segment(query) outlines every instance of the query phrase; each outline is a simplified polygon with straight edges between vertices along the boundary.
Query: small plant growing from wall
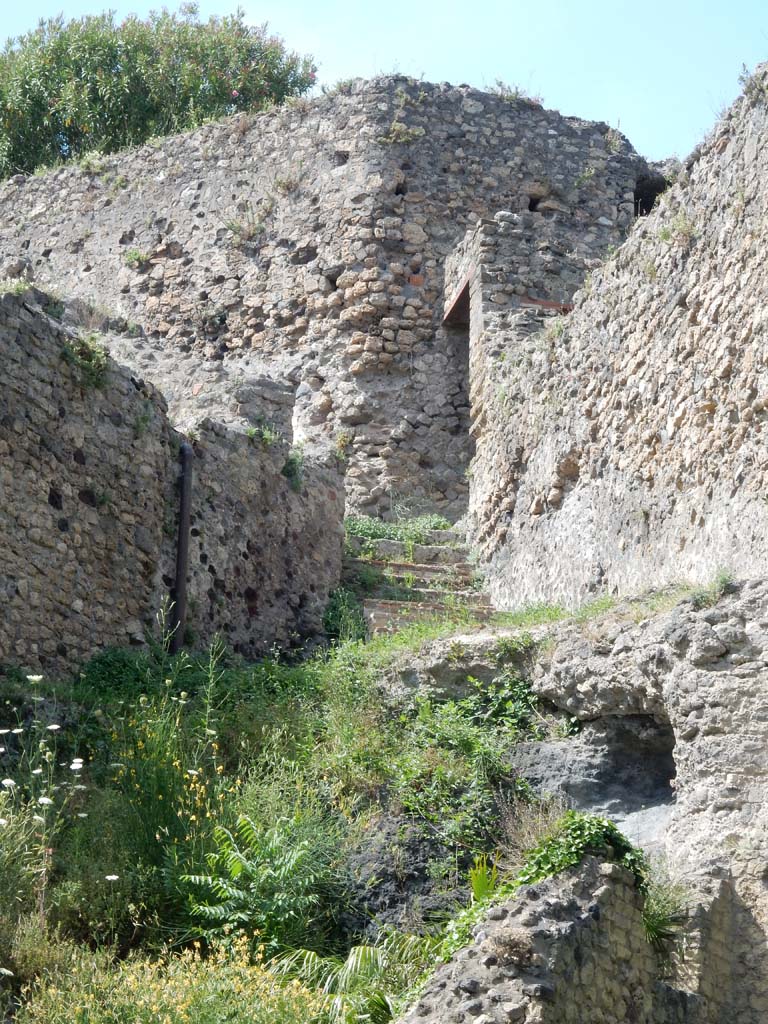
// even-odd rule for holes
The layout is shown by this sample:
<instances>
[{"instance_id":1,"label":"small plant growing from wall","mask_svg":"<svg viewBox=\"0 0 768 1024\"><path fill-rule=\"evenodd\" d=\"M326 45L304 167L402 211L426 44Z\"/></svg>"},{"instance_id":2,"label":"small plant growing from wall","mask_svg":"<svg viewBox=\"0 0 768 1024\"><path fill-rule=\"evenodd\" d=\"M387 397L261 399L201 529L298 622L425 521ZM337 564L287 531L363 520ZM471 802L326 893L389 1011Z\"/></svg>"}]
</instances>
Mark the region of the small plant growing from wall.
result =
<instances>
[{"instance_id":1,"label":"small plant growing from wall","mask_svg":"<svg viewBox=\"0 0 768 1024\"><path fill-rule=\"evenodd\" d=\"M616 154L620 151L622 143L622 138L621 134L618 130L611 127L606 134L605 138L607 150L611 153Z\"/></svg>"},{"instance_id":2,"label":"small plant growing from wall","mask_svg":"<svg viewBox=\"0 0 768 1024\"><path fill-rule=\"evenodd\" d=\"M581 188L592 181L594 178L596 173L596 169L593 165L589 165L576 177L574 184L575 188Z\"/></svg>"},{"instance_id":3,"label":"small plant growing from wall","mask_svg":"<svg viewBox=\"0 0 768 1024\"><path fill-rule=\"evenodd\" d=\"M517 85L510 86L501 79L496 79L495 85L491 91L505 101L511 103L521 103L540 108L543 104L543 98L538 95L532 95Z\"/></svg>"},{"instance_id":4,"label":"small plant growing from wall","mask_svg":"<svg viewBox=\"0 0 768 1024\"><path fill-rule=\"evenodd\" d=\"M322 93L327 96L342 95L347 95L351 94L355 79L341 79L330 86L321 86Z\"/></svg>"},{"instance_id":5,"label":"small plant growing from wall","mask_svg":"<svg viewBox=\"0 0 768 1024\"><path fill-rule=\"evenodd\" d=\"M390 126L388 132L378 138L382 144L390 145L399 144L408 144L425 135L425 128L418 126L410 128L405 124L395 118Z\"/></svg>"},{"instance_id":6,"label":"small plant growing from wall","mask_svg":"<svg viewBox=\"0 0 768 1024\"><path fill-rule=\"evenodd\" d=\"M228 316L226 309L220 307L208 306L199 313L198 320L200 326L206 335L216 336L226 327Z\"/></svg>"},{"instance_id":7,"label":"small plant growing from wall","mask_svg":"<svg viewBox=\"0 0 768 1024\"><path fill-rule=\"evenodd\" d=\"M267 448L274 444L279 443L282 439L282 435L273 424L264 419L260 418L255 425L250 426L246 430L246 434L251 440L259 442L263 447Z\"/></svg>"},{"instance_id":8,"label":"small plant growing from wall","mask_svg":"<svg viewBox=\"0 0 768 1024\"><path fill-rule=\"evenodd\" d=\"M691 601L695 609L700 610L713 606L726 594L733 583L734 578L732 573L726 569L719 569L712 580L708 585L700 587L691 592Z\"/></svg>"},{"instance_id":9,"label":"small plant growing from wall","mask_svg":"<svg viewBox=\"0 0 768 1024\"><path fill-rule=\"evenodd\" d=\"M104 155L98 150L90 150L84 154L79 161L79 167L88 174L99 174L103 171L105 166L104 159Z\"/></svg>"},{"instance_id":10,"label":"small plant growing from wall","mask_svg":"<svg viewBox=\"0 0 768 1024\"><path fill-rule=\"evenodd\" d=\"M695 224L688 214L684 211L679 211L669 222L660 229L658 237L662 241L676 244L682 248L687 249L695 239L696 235Z\"/></svg>"},{"instance_id":11,"label":"small plant growing from wall","mask_svg":"<svg viewBox=\"0 0 768 1024\"><path fill-rule=\"evenodd\" d=\"M239 208L239 215L223 221L224 226L232 235L232 242L236 247L243 248L256 241L266 230L266 220L271 214L275 207L275 198L268 194L264 199L259 200L256 207L249 201Z\"/></svg>"},{"instance_id":12,"label":"small plant growing from wall","mask_svg":"<svg viewBox=\"0 0 768 1024\"><path fill-rule=\"evenodd\" d=\"M546 337L549 342L555 342L561 340L565 334L565 325L563 319L558 317L558 318L551 320L546 329Z\"/></svg>"},{"instance_id":13,"label":"small plant growing from wall","mask_svg":"<svg viewBox=\"0 0 768 1024\"><path fill-rule=\"evenodd\" d=\"M303 450L299 447L294 447L289 453L281 470L282 475L287 479L292 490L298 493L302 491L303 481L304 459Z\"/></svg>"},{"instance_id":14,"label":"small plant growing from wall","mask_svg":"<svg viewBox=\"0 0 768 1024\"><path fill-rule=\"evenodd\" d=\"M746 64L744 64L738 80L742 88L744 96L751 104L755 104L761 100L768 100L768 80L750 72Z\"/></svg>"},{"instance_id":15,"label":"small plant growing from wall","mask_svg":"<svg viewBox=\"0 0 768 1024\"><path fill-rule=\"evenodd\" d=\"M427 99L427 94L424 89L420 89L416 96L412 96L402 87L398 87L395 91L395 98L398 104L399 110L404 110L406 106L421 106Z\"/></svg>"},{"instance_id":16,"label":"small plant growing from wall","mask_svg":"<svg viewBox=\"0 0 768 1024\"><path fill-rule=\"evenodd\" d=\"M99 342L99 337L93 332L65 343L62 352L62 359L75 369L79 376L81 386L85 389L94 389L103 387L106 381L107 367L107 352Z\"/></svg>"},{"instance_id":17,"label":"small plant growing from wall","mask_svg":"<svg viewBox=\"0 0 768 1024\"><path fill-rule=\"evenodd\" d=\"M123 258L125 265L133 269L142 270L146 268L150 263L151 257L149 253L142 251L137 248L131 248L126 251Z\"/></svg>"},{"instance_id":18,"label":"small plant growing from wall","mask_svg":"<svg viewBox=\"0 0 768 1024\"><path fill-rule=\"evenodd\" d=\"M422 90L416 99L412 98L404 89L398 88L395 93L396 105L393 120L387 133L379 137L379 142L384 145L401 144L408 144L425 135L425 129L420 126L408 127L401 118L407 105L419 106L425 97Z\"/></svg>"},{"instance_id":19,"label":"small plant growing from wall","mask_svg":"<svg viewBox=\"0 0 768 1024\"><path fill-rule=\"evenodd\" d=\"M143 404L141 413L138 414L134 422L134 436L137 440L145 434L152 420L153 410L152 403L146 400Z\"/></svg>"},{"instance_id":20,"label":"small plant growing from wall","mask_svg":"<svg viewBox=\"0 0 768 1024\"><path fill-rule=\"evenodd\" d=\"M23 279L6 279L0 281L0 295L6 294L21 295L28 291L31 286L27 280Z\"/></svg>"},{"instance_id":21,"label":"small plant growing from wall","mask_svg":"<svg viewBox=\"0 0 768 1024\"><path fill-rule=\"evenodd\" d=\"M346 462L353 439L349 432L343 431L336 436L334 448L337 459L341 462Z\"/></svg>"},{"instance_id":22,"label":"small plant growing from wall","mask_svg":"<svg viewBox=\"0 0 768 1024\"><path fill-rule=\"evenodd\" d=\"M64 315L65 309L64 303L53 297L49 297L43 304L43 308L45 313L52 318L60 321Z\"/></svg>"},{"instance_id":23,"label":"small plant growing from wall","mask_svg":"<svg viewBox=\"0 0 768 1024\"><path fill-rule=\"evenodd\" d=\"M275 177L273 184L275 191L282 195L287 195L297 190L299 186L299 182L297 178L293 177Z\"/></svg>"}]
</instances>

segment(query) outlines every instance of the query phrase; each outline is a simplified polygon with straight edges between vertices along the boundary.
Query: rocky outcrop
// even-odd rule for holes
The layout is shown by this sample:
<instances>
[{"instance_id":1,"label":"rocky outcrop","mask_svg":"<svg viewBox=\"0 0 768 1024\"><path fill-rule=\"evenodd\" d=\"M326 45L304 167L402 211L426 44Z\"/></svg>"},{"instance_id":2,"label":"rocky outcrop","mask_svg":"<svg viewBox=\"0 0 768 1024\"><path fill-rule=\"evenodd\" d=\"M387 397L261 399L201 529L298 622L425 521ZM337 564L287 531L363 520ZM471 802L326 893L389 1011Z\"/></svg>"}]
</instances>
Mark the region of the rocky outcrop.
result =
<instances>
[{"instance_id":1,"label":"rocky outcrop","mask_svg":"<svg viewBox=\"0 0 768 1024\"><path fill-rule=\"evenodd\" d=\"M768 582L750 581L695 592L664 612L669 596L619 604L601 616L584 616L551 628L527 674L533 688L547 706L582 723L575 736L520 743L510 753L513 765L541 792L557 793L579 809L607 814L651 853L663 856L672 872L689 886L692 917L685 968L675 983L688 994L672 1017L641 1003L625 1016L591 1017L588 1000L576 1016L530 1017L535 1020L638 1020L760 1024L768 1008L768 899L765 880L768 857L768 772L764 759L768 740ZM398 682L458 692L462 673L492 671L500 648L499 634L479 632L446 658L446 640L424 648L408 675L404 666ZM440 991L440 1006L462 1010L459 990L447 1004L448 981ZM619 964L604 985L626 991ZM486 1001L476 1010L504 1020ZM641 986L652 1005L653 985L646 979ZM613 941L604 932L600 940L606 950ZM562 941L569 948L569 919Z\"/></svg>"},{"instance_id":2,"label":"rocky outcrop","mask_svg":"<svg viewBox=\"0 0 768 1024\"><path fill-rule=\"evenodd\" d=\"M730 942L733 956L733 992L729 1020L757 1023L768 1006L768 958L766 954L768 915L765 875L768 858L768 775L764 757L768 735L768 584L757 580L739 586L710 608L697 609L689 600L667 614L639 624L609 624L592 638L570 632L555 646L549 667L542 667L535 685L539 692L582 719L626 714L628 709L653 716L656 721L668 721L674 735L675 804L665 842L666 853L691 879L726 878L732 887L734 921Z\"/></svg>"}]
</instances>

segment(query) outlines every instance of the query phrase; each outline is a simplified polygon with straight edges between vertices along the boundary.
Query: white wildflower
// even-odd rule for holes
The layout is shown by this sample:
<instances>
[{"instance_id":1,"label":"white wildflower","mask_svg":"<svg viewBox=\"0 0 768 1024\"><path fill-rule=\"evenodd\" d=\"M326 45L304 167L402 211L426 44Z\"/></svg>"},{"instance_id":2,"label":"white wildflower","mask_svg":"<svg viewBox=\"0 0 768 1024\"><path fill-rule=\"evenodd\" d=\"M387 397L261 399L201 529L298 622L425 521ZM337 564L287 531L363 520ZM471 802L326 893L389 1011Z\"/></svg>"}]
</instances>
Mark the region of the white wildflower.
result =
<instances>
[{"instance_id":1,"label":"white wildflower","mask_svg":"<svg viewBox=\"0 0 768 1024\"><path fill-rule=\"evenodd\" d=\"M26 678L29 682L34 684L38 683L42 681L43 677L42 675L27 675Z\"/></svg>"},{"instance_id":2,"label":"white wildflower","mask_svg":"<svg viewBox=\"0 0 768 1024\"><path fill-rule=\"evenodd\" d=\"M42 796L38 798L38 804L44 806L48 806L53 804L55 802L49 797Z\"/></svg>"},{"instance_id":3,"label":"white wildflower","mask_svg":"<svg viewBox=\"0 0 768 1024\"><path fill-rule=\"evenodd\" d=\"M13 779L7 778L1 781L0 784L1 785L6 788L15 788L17 784Z\"/></svg>"},{"instance_id":4,"label":"white wildflower","mask_svg":"<svg viewBox=\"0 0 768 1024\"><path fill-rule=\"evenodd\" d=\"M56 731L60 730L61 726L59 724L53 723L54 724L50 724L46 727L48 731Z\"/></svg>"},{"instance_id":5,"label":"white wildflower","mask_svg":"<svg viewBox=\"0 0 768 1024\"><path fill-rule=\"evenodd\" d=\"M115 874L109 874L111 875L106 875L105 878L108 881L115 881L119 879L119 875Z\"/></svg>"}]
</instances>

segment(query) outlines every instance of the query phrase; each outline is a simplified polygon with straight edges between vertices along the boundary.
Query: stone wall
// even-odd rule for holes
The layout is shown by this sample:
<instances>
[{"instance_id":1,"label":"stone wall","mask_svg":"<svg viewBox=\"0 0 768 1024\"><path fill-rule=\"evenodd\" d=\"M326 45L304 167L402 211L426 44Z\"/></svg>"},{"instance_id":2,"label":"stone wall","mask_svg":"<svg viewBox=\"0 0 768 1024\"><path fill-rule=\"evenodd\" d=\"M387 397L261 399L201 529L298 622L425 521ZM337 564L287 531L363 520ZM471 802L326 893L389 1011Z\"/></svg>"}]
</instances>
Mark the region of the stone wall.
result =
<instances>
[{"instance_id":1,"label":"stone wall","mask_svg":"<svg viewBox=\"0 0 768 1024\"><path fill-rule=\"evenodd\" d=\"M437 970L414 1007L402 1018L403 1024L508 1024L667 1024L716 1024L732 1018L720 1015L720 1001L710 1002L704 995L684 989L662 969L646 939L641 916L643 899L630 874L618 866L589 858L577 869L521 890L513 900L492 908L476 930L474 942ZM708 967L711 982L722 985L728 976L715 972L718 952L727 961L726 933L708 936L712 958Z\"/></svg>"},{"instance_id":2,"label":"stone wall","mask_svg":"<svg viewBox=\"0 0 768 1024\"><path fill-rule=\"evenodd\" d=\"M110 360L92 363L80 336L60 324L61 304L35 289L20 295L7 292L0 296L0 349L5 376L0 422L0 589L4 610L0 626L0 662L47 670L74 665L101 647L140 642L173 584L178 512L178 449L183 438L169 424L164 400L152 386ZM220 631L234 649L250 656L274 644L288 644L318 633L329 589L336 584L340 572L343 487L336 466L306 462L299 494L284 474L287 445L264 446L257 440L206 419L195 432L188 626L199 644Z\"/></svg>"},{"instance_id":3,"label":"stone wall","mask_svg":"<svg viewBox=\"0 0 768 1024\"><path fill-rule=\"evenodd\" d=\"M314 101L297 100L279 111L229 120L109 158L100 157L38 177L16 177L0 187L0 258L21 272L99 305L126 329L115 343L118 358L156 384L168 399L172 421L186 426L194 415L239 416L227 397L265 374L295 391L293 430L297 440L342 448L348 457L347 494L352 506L386 514L398 494L456 517L467 509L466 467L470 457L466 338L442 326L446 259L473 221L505 208L559 224L562 244L597 257L624 238L632 222L635 184L649 170L621 135L604 125L566 118L519 98L395 77L351 84Z\"/></svg>"},{"instance_id":4,"label":"stone wall","mask_svg":"<svg viewBox=\"0 0 768 1024\"><path fill-rule=\"evenodd\" d=\"M764 436L768 397L765 293L766 193L768 118L763 68L747 94L726 114L651 215L639 218L627 242L590 278L576 297L574 311L556 320L548 310L522 309L501 315L486 296L483 320L475 334L485 377L477 373L477 457L472 467L472 533L488 566L491 589L502 607L542 600L576 604L591 592L629 593L680 579L705 581L721 566L747 577L760 574L768 552L767 479ZM510 284L516 288L521 275L510 265Z\"/></svg>"},{"instance_id":5,"label":"stone wall","mask_svg":"<svg viewBox=\"0 0 768 1024\"><path fill-rule=\"evenodd\" d=\"M573 298L595 261L588 245L583 245L567 222L546 220L537 212L519 213L498 212L492 220L481 220L469 233L446 264L447 294L446 323L465 322L469 349L471 429L475 450L470 470L469 530L481 557L489 558L506 537L505 525L517 499L510 470L518 467L522 454L518 449L519 434L524 430L539 435L545 423L529 417L523 401L533 378L537 378L537 400L544 405L549 399L550 379L562 371L556 364L556 350L560 334L555 314L569 312ZM561 474L554 473L547 499L556 507L565 466ZM556 416L558 409L551 407L550 414Z\"/></svg>"}]
</instances>

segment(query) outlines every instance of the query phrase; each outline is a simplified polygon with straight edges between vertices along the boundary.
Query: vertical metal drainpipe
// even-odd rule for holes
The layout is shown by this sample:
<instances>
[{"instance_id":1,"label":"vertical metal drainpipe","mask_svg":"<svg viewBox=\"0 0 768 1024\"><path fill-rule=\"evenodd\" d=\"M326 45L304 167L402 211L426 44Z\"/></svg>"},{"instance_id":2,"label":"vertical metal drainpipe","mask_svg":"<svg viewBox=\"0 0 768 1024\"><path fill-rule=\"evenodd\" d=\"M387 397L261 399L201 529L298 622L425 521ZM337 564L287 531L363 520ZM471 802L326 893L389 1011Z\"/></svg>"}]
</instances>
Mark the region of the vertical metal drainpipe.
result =
<instances>
[{"instance_id":1,"label":"vertical metal drainpipe","mask_svg":"<svg viewBox=\"0 0 768 1024\"><path fill-rule=\"evenodd\" d=\"M186 623L187 607L187 582L189 559L189 546L191 510L193 447L187 442L182 442L180 449L181 475L180 482L180 499L175 577L172 598L172 608L171 625L172 629L171 652L178 653L183 646Z\"/></svg>"}]
</instances>

